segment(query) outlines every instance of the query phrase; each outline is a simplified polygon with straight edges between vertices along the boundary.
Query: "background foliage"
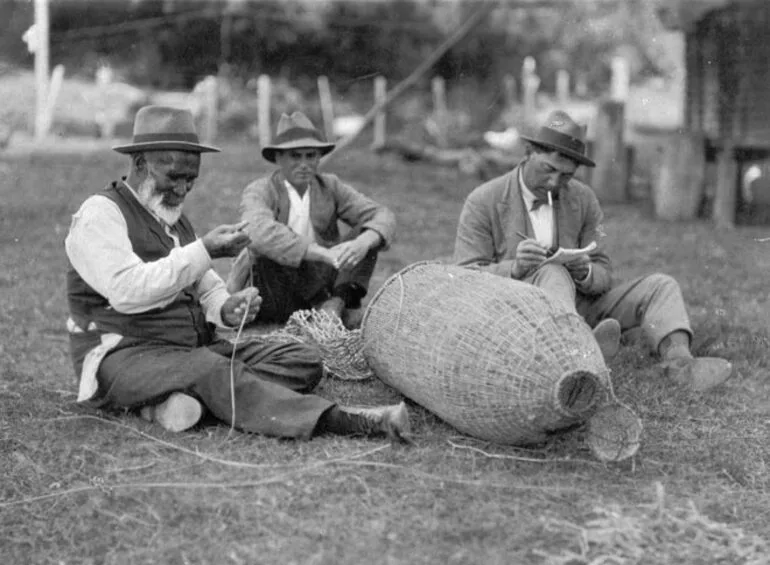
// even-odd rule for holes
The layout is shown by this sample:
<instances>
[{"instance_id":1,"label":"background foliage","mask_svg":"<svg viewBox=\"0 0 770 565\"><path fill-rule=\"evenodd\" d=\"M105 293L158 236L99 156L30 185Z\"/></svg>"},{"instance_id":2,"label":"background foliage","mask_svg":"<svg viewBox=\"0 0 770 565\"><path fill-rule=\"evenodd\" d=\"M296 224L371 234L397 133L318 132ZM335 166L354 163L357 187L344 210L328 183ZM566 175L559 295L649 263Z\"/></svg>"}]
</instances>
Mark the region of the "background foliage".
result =
<instances>
[{"instance_id":1,"label":"background foliage","mask_svg":"<svg viewBox=\"0 0 770 565\"><path fill-rule=\"evenodd\" d=\"M316 76L326 73L341 89L354 88L360 79L379 73L394 81L405 77L480 4L477 0L258 0L133 0L117 1L51 0L51 64L64 63L70 74L92 75L99 63L107 61L122 72L124 79L140 86L189 89L204 75L218 73L225 62L231 74L245 80L263 72L314 87ZM628 0L541 1L515 2L505 1L473 34L448 52L436 66L436 73L452 81L497 82L504 73L517 74L526 55L536 57L544 88L552 89L556 71L564 67L582 78L589 94L604 91L609 77L609 58L620 51L631 59L634 79L671 71L673 62L657 40L662 28L655 14L656 1ZM20 37L33 21L33 3L26 0L0 0L0 61L31 67L32 59Z\"/></svg>"}]
</instances>

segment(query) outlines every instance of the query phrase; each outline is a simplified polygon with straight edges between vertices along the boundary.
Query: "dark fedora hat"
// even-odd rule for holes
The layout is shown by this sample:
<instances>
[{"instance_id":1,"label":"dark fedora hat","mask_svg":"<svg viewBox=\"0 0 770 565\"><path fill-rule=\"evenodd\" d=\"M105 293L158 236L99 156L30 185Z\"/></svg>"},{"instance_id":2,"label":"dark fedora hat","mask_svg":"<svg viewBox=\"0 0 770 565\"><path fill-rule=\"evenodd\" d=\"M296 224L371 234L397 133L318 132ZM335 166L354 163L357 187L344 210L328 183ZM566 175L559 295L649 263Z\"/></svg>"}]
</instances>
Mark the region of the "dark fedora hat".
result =
<instances>
[{"instance_id":1,"label":"dark fedora hat","mask_svg":"<svg viewBox=\"0 0 770 565\"><path fill-rule=\"evenodd\" d=\"M125 154L145 151L160 150L176 150L200 153L207 152L220 152L218 148L201 144L195 129L194 119L190 110L151 105L140 108L135 117L132 143L113 147L115 151Z\"/></svg>"},{"instance_id":2,"label":"dark fedora hat","mask_svg":"<svg viewBox=\"0 0 770 565\"><path fill-rule=\"evenodd\" d=\"M296 111L289 115L282 113L277 126L276 136L272 143L262 148L262 155L266 160L275 163L275 155L277 151L302 148L318 148L323 156L334 150L335 144L327 142L322 134L304 113Z\"/></svg>"},{"instance_id":3,"label":"dark fedora hat","mask_svg":"<svg viewBox=\"0 0 770 565\"><path fill-rule=\"evenodd\" d=\"M557 110L550 113L544 123L537 132L530 136L520 135L521 138L534 144L554 150L568 157L585 166L594 167L596 163L586 156L585 129L577 123L564 111Z\"/></svg>"}]
</instances>

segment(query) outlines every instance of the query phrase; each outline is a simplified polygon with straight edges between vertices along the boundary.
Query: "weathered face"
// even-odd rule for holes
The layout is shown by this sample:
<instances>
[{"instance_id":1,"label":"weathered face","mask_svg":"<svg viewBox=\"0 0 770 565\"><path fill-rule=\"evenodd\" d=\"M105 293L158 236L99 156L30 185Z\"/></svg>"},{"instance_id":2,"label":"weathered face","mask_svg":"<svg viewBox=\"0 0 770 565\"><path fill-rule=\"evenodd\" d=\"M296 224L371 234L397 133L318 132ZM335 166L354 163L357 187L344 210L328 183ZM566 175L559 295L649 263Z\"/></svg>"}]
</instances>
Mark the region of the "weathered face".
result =
<instances>
[{"instance_id":1,"label":"weathered face","mask_svg":"<svg viewBox=\"0 0 770 565\"><path fill-rule=\"evenodd\" d=\"M538 197L545 196L548 191L558 192L561 188L565 188L568 182L574 175L579 165L572 160L557 152L539 152L533 151L528 157L523 166L523 176L526 186Z\"/></svg>"},{"instance_id":2,"label":"weathered face","mask_svg":"<svg viewBox=\"0 0 770 565\"><path fill-rule=\"evenodd\" d=\"M295 187L303 187L307 185L316 174L320 160L321 154L320 150L313 148L299 148L286 150L276 152L275 159L276 163L280 168L286 179Z\"/></svg>"},{"instance_id":3,"label":"weathered face","mask_svg":"<svg viewBox=\"0 0 770 565\"><path fill-rule=\"evenodd\" d=\"M161 152L146 152L147 177L145 181L151 179L154 184L153 194L160 196L160 203L164 206L170 208L180 207L188 193L192 190L199 173L200 159L200 154L182 151L165 151Z\"/></svg>"}]
</instances>

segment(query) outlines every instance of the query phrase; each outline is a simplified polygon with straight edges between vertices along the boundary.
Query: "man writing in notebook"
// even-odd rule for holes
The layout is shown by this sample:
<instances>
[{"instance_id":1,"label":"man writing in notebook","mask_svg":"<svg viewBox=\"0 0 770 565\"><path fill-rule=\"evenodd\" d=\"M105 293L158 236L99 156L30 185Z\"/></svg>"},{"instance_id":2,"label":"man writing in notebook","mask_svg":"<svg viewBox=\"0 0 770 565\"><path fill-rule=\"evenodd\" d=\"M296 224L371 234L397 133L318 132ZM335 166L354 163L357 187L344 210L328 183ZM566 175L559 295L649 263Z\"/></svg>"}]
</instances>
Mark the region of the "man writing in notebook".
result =
<instances>
[{"instance_id":1,"label":"man writing in notebook","mask_svg":"<svg viewBox=\"0 0 770 565\"><path fill-rule=\"evenodd\" d=\"M610 260L601 245L603 212L591 188L573 177L580 164L591 168L595 164L586 155L584 131L566 112L553 111L535 134L521 137L527 142L525 158L512 171L477 188L467 197L460 216L453 258L456 264L533 284L583 317L591 327L606 360L617 354L621 332L640 327L651 350L660 357L662 370L670 378L695 390L706 390L727 380L732 372L731 363L719 358L694 358L690 351L692 331L679 285L672 277L658 273L619 283L612 281ZM545 262L558 248L583 248L593 243L597 246L590 252L579 254L565 263Z\"/></svg>"}]
</instances>

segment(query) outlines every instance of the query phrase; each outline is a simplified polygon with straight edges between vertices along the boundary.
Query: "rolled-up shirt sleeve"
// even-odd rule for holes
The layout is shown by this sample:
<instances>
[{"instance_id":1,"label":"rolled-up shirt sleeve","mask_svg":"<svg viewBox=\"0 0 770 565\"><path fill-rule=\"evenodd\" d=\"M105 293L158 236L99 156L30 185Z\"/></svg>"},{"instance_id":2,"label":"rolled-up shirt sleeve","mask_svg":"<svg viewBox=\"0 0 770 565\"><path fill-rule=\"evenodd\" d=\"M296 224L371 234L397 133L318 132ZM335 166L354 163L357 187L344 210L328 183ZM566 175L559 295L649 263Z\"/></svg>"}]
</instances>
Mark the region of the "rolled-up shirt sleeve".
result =
<instances>
[{"instance_id":1,"label":"rolled-up shirt sleeve","mask_svg":"<svg viewBox=\"0 0 770 565\"><path fill-rule=\"evenodd\" d=\"M226 326L221 317L221 310L226 300L230 297L230 293L226 290L226 285L222 278L212 269L207 271L201 278L197 286L201 304L208 321L221 327Z\"/></svg>"},{"instance_id":2,"label":"rolled-up shirt sleeve","mask_svg":"<svg viewBox=\"0 0 770 565\"><path fill-rule=\"evenodd\" d=\"M104 297L116 311L127 314L138 313L167 305L185 288L203 279L205 273L208 277L203 293L209 295L213 312L206 312L207 318L214 313L218 320L221 296L208 273L211 269L211 259L201 240L172 249L168 256L151 262L144 262L133 250L128 234L127 224L118 206L106 197L95 195L85 201L73 217L69 233L65 241L65 249L71 264L87 284ZM221 280L212 270L215 279Z\"/></svg>"}]
</instances>

